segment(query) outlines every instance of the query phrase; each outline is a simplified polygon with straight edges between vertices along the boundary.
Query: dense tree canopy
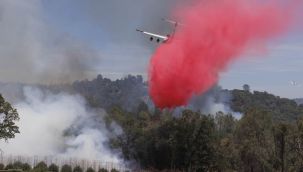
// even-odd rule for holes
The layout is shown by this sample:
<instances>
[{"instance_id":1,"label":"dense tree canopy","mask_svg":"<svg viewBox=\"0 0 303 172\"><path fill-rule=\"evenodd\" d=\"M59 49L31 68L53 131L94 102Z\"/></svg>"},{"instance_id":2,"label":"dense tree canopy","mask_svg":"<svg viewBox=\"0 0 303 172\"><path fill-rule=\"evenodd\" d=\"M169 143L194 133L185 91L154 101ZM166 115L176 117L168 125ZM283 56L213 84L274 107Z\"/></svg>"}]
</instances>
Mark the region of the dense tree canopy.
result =
<instances>
[{"instance_id":1,"label":"dense tree canopy","mask_svg":"<svg viewBox=\"0 0 303 172\"><path fill-rule=\"evenodd\" d=\"M122 150L124 158L131 160L135 160L139 163L141 168L157 170L169 169L173 171L259 171L297 171L303 167L303 136L303 118L294 123L274 120L274 114L270 111L254 108L247 109L240 120L235 119L231 114L226 114L219 112L214 115L209 115L203 114L189 110L184 110L181 116L176 116L169 111L139 111L135 113L131 113L116 107L109 112L107 119L108 123L115 121L123 127L124 133L112 139L111 143L112 148Z\"/></svg>"},{"instance_id":2,"label":"dense tree canopy","mask_svg":"<svg viewBox=\"0 0 303 172\"><path fill-rule=\"evenodd\" d=\"M11 138L14 138L16 133L19 133L19 127L14 123L19 120L19 116L17 110L12 107L11 104L6 101L5 100L0 93L0 139L4 139L7 140Z\"/></svg>"},{"instance_id":3,"label":"dense tree canopy","mask_svg":"<svg viewBox=\"0 0 303 172\"><path fill-rule=\"evenodd\" d=\"M249 85L243 85L243 90L224 90L218 87L210 93L214 102L230 106L231 110L242 114L242 119L235 119L233 115L220 112L216 114L205 114L192 108L180 112L169 110L160 110L152 106L147 94L147 84L143 82L142 77L129 76L115 82L99 76L91 81L81 81L73 84L73 89L82 94L92 106L105 108L108 113L106 120L109 126L114 121L122 127L123 133L112 138L110 144L111 148L121 150L124 158L130 161L135 160L141 168L152 169L152 171L169 169L173 171L300 171L303 167L303 106L298 105L294 100L279 97L265 92L251 91ZM206 101L198 98L197 101Z\"/></svg>"},{"instance_id":4,"label":"dense tree canopy","mask_svg":"<svg viewBox=\"0 0 303 172\"><path fill-rule=\"evenodd\" d=\"M104 108L108 114L105 118L108 129L112 130L112 122L117 123L124 131L112 136L109 145L112 149L121 151L124 159L136 165L141 169L148 169L152 171L162 170L181 171L249 171L253 172L282 171L303 171L303 106L298 104L293 100L279 97L265 92L251 91L248 85L244 85L242 90L224 90L219 87L210 93L212 97L212 102L229 106L231 110L242 114L241 118L235 118L232 114L220 112L213 114L206 114L194 108L171 110L161 110L154 108L148 97L147 90L147 85L140 76L130 76L114 81L104 78L100 75L92 81L77 81L69 89L84 96L91 107ZM14 121L18 120L17 111L13 108L1 97L0 103L3 120L1 124L1 138L7 139L12 137L19 131ZM71 166L65 166L60 171L72 171ZM75 172L83 169L74 168ZM197 101L205 101L198 98Z\"/></svg>"}]
</instances>

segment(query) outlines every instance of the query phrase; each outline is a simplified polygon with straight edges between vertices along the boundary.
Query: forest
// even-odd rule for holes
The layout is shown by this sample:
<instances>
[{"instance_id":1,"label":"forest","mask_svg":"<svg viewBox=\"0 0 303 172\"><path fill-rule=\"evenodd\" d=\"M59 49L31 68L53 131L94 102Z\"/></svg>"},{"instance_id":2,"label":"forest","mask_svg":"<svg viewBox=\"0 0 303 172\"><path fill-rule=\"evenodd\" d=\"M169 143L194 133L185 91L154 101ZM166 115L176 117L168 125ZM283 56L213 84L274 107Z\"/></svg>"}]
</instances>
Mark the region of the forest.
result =
<instances>
[{"instance_id":1,"label":"forest","mask_svg":"<svg viewBox=\"0 0 303 172\"><path fill-rule=\"evenodd\" d=\"M248 171L252 172L285 171L303 171L303 106L293 100L276 96L267 92L251 91L250 85L244 85L243 89L227 90L215 85L207 94L196 98L185 107L173 109L159 109L154 106L148 95L148 85L141 76L130 76L113 81L99 75L92 80L77 81L69 85L40 86L41 88L58 92L63 91L82 95L87 101L87 106L97 109L104 109L107 114L104 119L109 130L113 130L110 124L114 123L121 127L123 132L113 135L108 144L111 150L121 152L121 156L132 169L143 169L149 171L225 171ZM229 107L229 111L218 111L214 113L209 113L205 110L211 103L223 105ZM43 165L44 170L53 171ZM234 113L242 114L237 118Z\"/></svg>"},{"instance_id":2,"label":"forest","mask_svg":"<svg viewBox=\"0 0 303 172\"><path fill-rule=\"evenodd\" d=\"M96 79L89 81L78 81L73 84L73 89L82 94L92 106L106 108L108 115L106 119L109 125L113 120L122 127L124 133L111 139L110 145L112 149L117 149L122 151L124 159L137 162L142 169L182 171L303 171L303 106L298 104L293 100L279 97L266 92L251 91L248 85L244 85L242 90L225 90L216 86L207 96L214 97L215 102L225 103L234 111L242 114L242 118L238 119L234 117L232 113L218 112L214 114L207 114L200 110L185 107L179 111L168 109L161 110L152 106L147 94L147 85L140 76L129 76L121 80L111 81L99 75ZM222 101L222 96L230 95ZM201 101L208 97L202 96Z\"/></svg>"}]
</instances>

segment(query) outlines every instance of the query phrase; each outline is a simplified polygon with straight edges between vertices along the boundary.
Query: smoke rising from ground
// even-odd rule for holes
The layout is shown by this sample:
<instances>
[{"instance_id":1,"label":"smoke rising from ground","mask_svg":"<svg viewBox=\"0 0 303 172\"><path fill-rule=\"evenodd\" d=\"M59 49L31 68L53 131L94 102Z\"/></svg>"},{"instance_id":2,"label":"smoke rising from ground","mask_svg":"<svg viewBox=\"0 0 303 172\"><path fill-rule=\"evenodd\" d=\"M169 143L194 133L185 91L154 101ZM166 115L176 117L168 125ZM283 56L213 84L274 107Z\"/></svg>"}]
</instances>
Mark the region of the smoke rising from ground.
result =
<instances>
[{"instance_id":1,"label":"smoke rising from ground","mask_svg":"<svg viewBox=\"0 0 303 172\"><path fill-rule=\"evenodd\" d=\"M0 77L0 81L10 81L32 83L64 83L73 81L77 79L83 79L88 76L88 72L93 63L98 63L98 53L83 43L71 37L67 34L56 30L54 27L49 25L43 10L42 4L40 0L22 1L18 1L4 0L0 2L0 21L1 25L0 32L0 53L1 59L0 68L1 72Z\"/></svg>"},{"instance_id":2,"label":"smoke rising from ground","mask_svg":"<svg viewBox=\"0 0 303 172\"><path fill-rule=\"evenodd\" d=\"M34 155L43 156L71 157L95 160L100 160L106 162L112 162L117 163L121 162L117 153L112 153L106 145L109 139L109 134L113 134L107 130L103 121L103 117L106 113L101 111L97 113L87 109L83 98L79 96L60 93L61 94L53 94L47 91L42 91L32 87L25 87L24 89L25 101L20 102L15 105L20 115L20 120L17 124L20 128L21 133L16 135L16 138L11 140L7 143L3 141L0 144L1 148L5 155L19 155L30 156ZM119 129L118 125L113 127Z\"/></svg>"},{"instance_id":3,"label":"smoke rising from ground","mask_svg":"<svg viewBox=\"0 0 303 172\"><path fill-rule=\"evenodd\" d=\"M172 108L183 105L186 105L191 98L196 95L202 94L213 86L218 80L219 74L225 70L231 62L235 60L242 54L248 50L254 49L262 47L270 40L279 36L287 30L292 23L293 17L294 6L299 5L296 1L281 1L268 1L264 2L235 0L231 1L222 0L216 1L209 1L197 0L195 5L179 8L175 13L180 16L181 22L185 24L175 35L170 43L161 45L154 54L151 61L149 75L150 95L157 106L161 108Z\"/></svg>"}]
</instances>

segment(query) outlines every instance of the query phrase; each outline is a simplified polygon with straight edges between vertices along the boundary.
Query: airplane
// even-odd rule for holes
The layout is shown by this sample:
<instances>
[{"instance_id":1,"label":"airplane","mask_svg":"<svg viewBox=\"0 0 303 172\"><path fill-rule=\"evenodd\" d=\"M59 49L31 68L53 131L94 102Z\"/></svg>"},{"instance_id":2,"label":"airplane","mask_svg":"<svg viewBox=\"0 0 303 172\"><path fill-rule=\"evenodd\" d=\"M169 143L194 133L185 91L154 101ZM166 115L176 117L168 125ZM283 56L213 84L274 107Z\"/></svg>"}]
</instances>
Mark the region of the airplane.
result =
<instances>
[{"instance_id":1,"label":"airplane","mask_svg":"<svg viewBox=\"0 0 303 172\"><path fill-rule=\"evenodd\" d=\"M178 25L184 25L172 20L166 19L163 18L162 20L172 24L174 25L174 29L173 30L172 35L166 35L166 36L153 33L145 31L138 29L135 30L139 32L140 32L149 36L150 36L150 41L156 40L157 43L160 43L162 40L162 43L166 43L171 40L172 40L173 37L175 33L176 29Z\"/></svg>"},{"instance_id":2,"label":"airplane","mask_svg":"<svg viewBox=\"0 0 303 172\"><path fill-rule=\"evenodd\" d=\"M151 36L150 39L150 41L153 41L155 37L157 43L160 43L161 39L163 43L166 43L170 37L170 35L165 36L152 33L148 32L138 29L135 30L137 31L147 35Z\"/></svg>"},{"instance_id":3,"label":"airplane","mask_svg":"<svg viewBox=\"0 0 303 172\"><path fill-rule=\"evenodd\" d=\"M295 81L290 81L290 84L293 86L299 86L300 88L301 85Z\"/></svg>"}]
</instances>

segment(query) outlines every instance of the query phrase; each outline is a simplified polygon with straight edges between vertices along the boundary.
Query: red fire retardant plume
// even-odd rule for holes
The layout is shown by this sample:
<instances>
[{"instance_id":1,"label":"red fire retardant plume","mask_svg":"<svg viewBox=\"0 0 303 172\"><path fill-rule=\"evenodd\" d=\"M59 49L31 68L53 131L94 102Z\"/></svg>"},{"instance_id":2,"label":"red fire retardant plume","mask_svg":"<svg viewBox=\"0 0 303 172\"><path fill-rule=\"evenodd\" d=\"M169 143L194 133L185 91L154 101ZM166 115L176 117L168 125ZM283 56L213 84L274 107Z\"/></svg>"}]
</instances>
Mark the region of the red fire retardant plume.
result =
<instances>
[{"instance_id":1,"label":"red fire retardant plume","mask_svg":"<svg viewBox=\"0 0 303 172\"><path fill-rule=\"evenodd\" d=\"M179 26L173 38L167 43L162 44L156 51L151 60L149 70L149 93L156 106L160 108L172 108L186 104L192 96L202 94L217 82L219 73L225 70L229 64L247 50L260 45L264 45L267 41L280 35L289 28L292 10L289 3L285 4L274 1L232 0L211 0L209 1L197 0L194 5L178 9L177 15L181 17L183 26Z\"/></svg>"}]
</instances>

